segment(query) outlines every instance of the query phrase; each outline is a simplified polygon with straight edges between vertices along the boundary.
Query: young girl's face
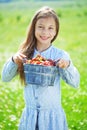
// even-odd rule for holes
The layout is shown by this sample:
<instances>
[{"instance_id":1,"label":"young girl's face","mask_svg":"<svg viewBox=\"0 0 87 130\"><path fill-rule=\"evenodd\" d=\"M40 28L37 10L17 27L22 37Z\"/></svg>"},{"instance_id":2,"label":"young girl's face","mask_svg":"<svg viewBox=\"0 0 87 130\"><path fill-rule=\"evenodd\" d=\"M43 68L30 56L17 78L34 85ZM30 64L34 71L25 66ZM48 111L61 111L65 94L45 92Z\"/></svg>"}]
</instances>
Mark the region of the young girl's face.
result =
<instances>
[{"instance_id":1,"label":"young girl's face","mask_svg":"<svg viewBox=\"0 0 87 130\"><path fill-rule=\"evenodd\" d=\"M40 45L47 47L46 46L48 47L49 45L50 47L51 41L54 37L56 34L56 25L55 21L53 17L50 17L46 18L41 18L36 22L35 29L35 36L37 40L37 46Z\"/></svg>"}]
</instances>

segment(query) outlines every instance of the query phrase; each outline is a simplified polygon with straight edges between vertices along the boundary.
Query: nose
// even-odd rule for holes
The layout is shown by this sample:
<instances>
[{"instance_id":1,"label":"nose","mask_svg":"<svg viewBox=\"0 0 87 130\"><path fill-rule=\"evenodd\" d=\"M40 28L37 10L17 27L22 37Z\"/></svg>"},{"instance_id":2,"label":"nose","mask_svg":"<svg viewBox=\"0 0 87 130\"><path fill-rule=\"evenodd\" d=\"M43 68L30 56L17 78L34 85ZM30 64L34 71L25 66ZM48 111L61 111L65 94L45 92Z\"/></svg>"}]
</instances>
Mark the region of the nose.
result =
<instances>
[{"instance_id":1,"label":"nose","mask_svg":"<svg viewBox=\"0 0 87 130\"><path fill-rule=\"evenodd\" d=\"M48 35L46 34L50 34L49 33L48 29L44 28L42 31L42 33Z\"/></svg>"}]
</instances>

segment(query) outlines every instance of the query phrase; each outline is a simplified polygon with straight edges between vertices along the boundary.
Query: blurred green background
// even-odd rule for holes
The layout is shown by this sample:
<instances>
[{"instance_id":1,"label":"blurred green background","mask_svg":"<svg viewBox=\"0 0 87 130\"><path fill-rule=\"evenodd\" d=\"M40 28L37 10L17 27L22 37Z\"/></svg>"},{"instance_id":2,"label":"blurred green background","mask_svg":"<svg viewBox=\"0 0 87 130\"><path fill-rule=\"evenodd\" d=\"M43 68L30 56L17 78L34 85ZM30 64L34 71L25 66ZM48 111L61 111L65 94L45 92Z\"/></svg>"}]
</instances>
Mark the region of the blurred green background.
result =
<instances>
[{"instance_id":1,"label":"blurred green background","mask_svg":"<svg viewBox=\"0 0 87 130\"><path fill-rule=\"evenodd\" d=\"M5 2L0 1L0 71L1 73L4 64L7 60L10 57L16 53L18 49L21 42L25 39L27 31L27 28L33 15L37 9L38 9L44 5L50 6L50 7L54 8L58 15L60 20L60 30L59 35L55 42L53 44L57 47L65 50L69 53L74 64L78 69L80 73L81 78L80 87L77 89L75 89L66 84L62 81L62 89L61 87L62 95L62 104L64 109L66 113L69 129L70 130L87 130L87 67L87 34L87 1L85 0L78 0L68 1L64 0L58 1L48 1L44 0L44 1L37 0L37 3L33 0L22 0L18 1L14 0L13 1L9 0ZM0 130L17 130L21 114L24 107L23 91L24 87L22 86L21 85L19 81L19 77L15 77L11 82L5 83L1 81L1 74L0 76Z\"/></svg>"}]
</instances>

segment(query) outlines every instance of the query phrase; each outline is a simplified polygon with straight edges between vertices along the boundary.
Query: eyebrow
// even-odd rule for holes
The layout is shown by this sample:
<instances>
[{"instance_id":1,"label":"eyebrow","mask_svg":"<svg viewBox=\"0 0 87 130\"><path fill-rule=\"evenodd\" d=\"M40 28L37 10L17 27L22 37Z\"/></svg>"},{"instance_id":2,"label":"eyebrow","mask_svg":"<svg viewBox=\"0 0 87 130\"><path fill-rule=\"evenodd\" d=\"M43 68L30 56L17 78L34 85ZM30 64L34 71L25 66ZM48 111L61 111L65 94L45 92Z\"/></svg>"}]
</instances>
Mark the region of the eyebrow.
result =
<instances>
[{"instance_id":1,"label":"eyebrow","mask_svg":"<svg viewBox=\"0 0 87 130\"><path fill-rule=\"evenodd\" d=\"M44 26L42 25L44 24L40 23L37 25L41 25ZM48 25L53 27L55 26L53 25Z\"/></svg>"}]
</instances>

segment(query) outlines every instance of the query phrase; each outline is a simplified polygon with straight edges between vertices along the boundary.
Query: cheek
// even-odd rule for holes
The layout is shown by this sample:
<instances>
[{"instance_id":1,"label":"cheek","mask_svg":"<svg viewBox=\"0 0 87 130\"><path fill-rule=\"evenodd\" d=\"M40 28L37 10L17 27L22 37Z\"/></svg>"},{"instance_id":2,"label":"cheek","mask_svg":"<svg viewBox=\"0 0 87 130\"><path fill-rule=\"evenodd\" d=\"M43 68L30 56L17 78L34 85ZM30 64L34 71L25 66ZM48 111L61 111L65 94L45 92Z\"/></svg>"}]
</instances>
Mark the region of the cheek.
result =
<instances>
[{"instance_id":1,"label":"cheek","mask_svg":"<svg viewBox=\"0 0 87 130\"><path fill-rule=\"evenodd\" d=\"M53 32L50 34L54 37L56 34L56 32Z\"/></svg>"},{"instance_id":2,"label":"cheek","mask_svg":"<svg viewBox=\"0 0 87 130\"><path fill-rule=\"evenodd\" d=\"M54 35L56 35L57 31L55 28Z\"/></svg>"},{"instance_id":3,"label":"cheek","mask_svg":"<svg viewBox=\"0 0 87 130\"><path fill-rule=\"evenodd\" d=\"M38 33L37 29L36 31L35 29L35 37L37 37Z\"/></svg>"},{"instance_id":4,"label":"cheek","mask_svg":"<svg viewBox=\"0 0 87 130\"><path fill-rule=\"evenodd\" d=\"M40 33L40 30L39 29L35 29L35 33L36 35Z\"/></svg>"},{"instance_id":5,"label":"cheek","mask_svg":"<svg viewBox=\"0 0 87 130\"><path fill-rule=\"evenodd\" d=\"M35 27L35 38L37 36L38 32L38 30L36 26Z\"/></svg>"}]
</instances>

